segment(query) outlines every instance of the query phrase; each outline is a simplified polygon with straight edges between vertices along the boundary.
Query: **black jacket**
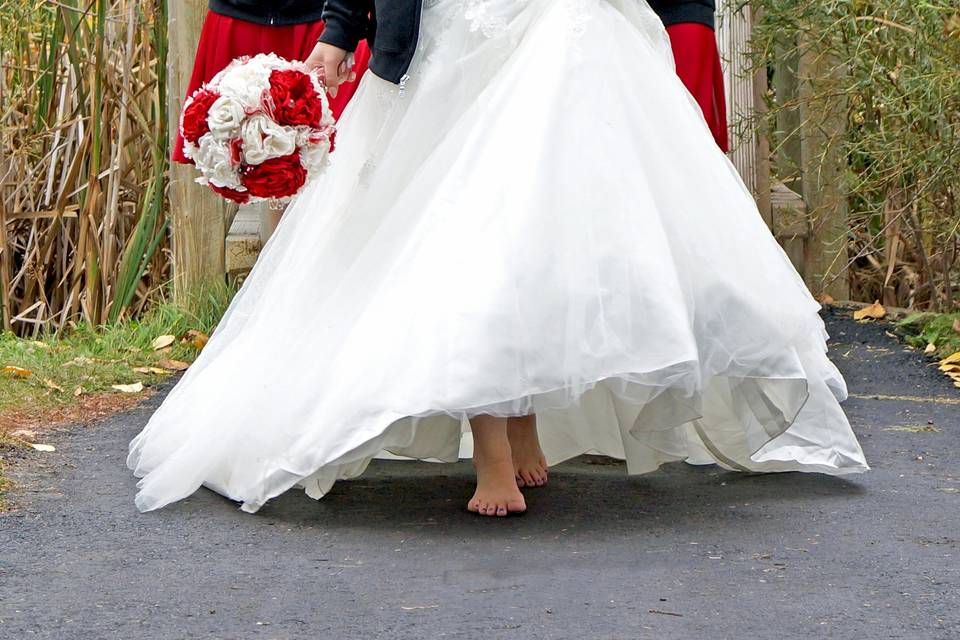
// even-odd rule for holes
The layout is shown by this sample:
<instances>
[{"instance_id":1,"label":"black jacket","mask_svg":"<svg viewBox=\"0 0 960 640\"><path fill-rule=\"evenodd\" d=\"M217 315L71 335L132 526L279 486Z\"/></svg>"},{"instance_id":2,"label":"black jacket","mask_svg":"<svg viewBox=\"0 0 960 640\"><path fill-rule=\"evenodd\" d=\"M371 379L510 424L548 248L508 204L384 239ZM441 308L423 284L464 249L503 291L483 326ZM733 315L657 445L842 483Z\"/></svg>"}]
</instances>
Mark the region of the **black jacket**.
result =
<instances>
[{"instance_id":1,"label":"black jacket","mask_svg":"<svg viewBox=\"0 0 960 640\"><path fill-rule=\"evenodd\" d=\"M716 7L715 0L647 0L651 7L659 16L665 25L669 26L680 23L699 23L714 28Z\"/></svg>"},{"instance_id":2,"label":"black jacket","mask_svg":"<svg viewBox=\"0 0 960 640\"><path fill-rule=\"evenodd\" d=\"M286 26L313 22L321 19L323 4L323 0L209 0L209 9L218 14L262 25Z\"/></svg>"},{"instance_id":3,"label":"black jacket","mask_svg":"<svg viewBox=\"0 0 960 640\"><path fill-rule=\"evenodd\" d=\"M413 58L418 41L422 6L422 0L326 0L323 16L327 27L319 40L348 51L354 51L361 40L368 39L373 54L370 63L370 71L391 82L402 84ZM651 6L667 25L683 22L694 22L714 26L714 0L650 0Z\"/></svg>"},{"instance_id":4,"label":"black jacket","mask_svg":"<svg viewBox=\"0 0 960 640\"><path fill-rule=\"evenodd\" d=\"M366 39L372 52L369 68L375 74L391 82L402 84L415 52L418 43L422 5L422 0L327 0L323 12L326 27L319 41L353 52L361 40Z\"/></svg>"}]
</instances>

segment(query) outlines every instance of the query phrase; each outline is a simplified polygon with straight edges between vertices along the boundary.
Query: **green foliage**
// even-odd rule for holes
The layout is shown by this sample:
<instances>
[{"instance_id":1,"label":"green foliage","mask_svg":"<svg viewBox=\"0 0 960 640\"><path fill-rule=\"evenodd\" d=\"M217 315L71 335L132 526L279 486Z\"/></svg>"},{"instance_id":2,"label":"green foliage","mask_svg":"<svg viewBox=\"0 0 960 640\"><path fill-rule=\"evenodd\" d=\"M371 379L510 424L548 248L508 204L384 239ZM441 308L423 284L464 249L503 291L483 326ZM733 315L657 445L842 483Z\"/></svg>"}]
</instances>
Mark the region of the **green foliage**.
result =
<instances>
[{"instance_id":1,"label":"green foliage","mask_svg":"<svg viewBox=\"0 0 960 640\"><path fill-rule=\"evenodd\" d=\"M923 349L932 344L936 347L938 356L945 357L960 351L960 333L955 328L960 325L960 313L953 314L917 313L909 316L897 323L897 327L905 334L907 342L912 346Z\"/></svg>"},{"instance_id":2,"label":"green foliage","mask_svg":"<svg viewBox=\"0 0 960 640\"><path fill-rule=\"evenodd\" d=\"M842 140L836 140L850 161L845 185L851 208L851 248L855 277L854 287L865 300L883 298L889 303L943 310L954 307L959 297L957 290L960 167L960 7L955 0L846 0L755 0L764 11L753 40L762 62L774 70L783 58L829 60L837 72L832 83L818 83L819 78L799 78L817 89L799 96L771 96L773 119L781 109L803 109L805 103L822 99L825 93L846 96L847 129ZM796 132L779 131L777 142L785 146ZM801 127L816 127L818 122L806 120Z\"/></svg>"}]
</instances>

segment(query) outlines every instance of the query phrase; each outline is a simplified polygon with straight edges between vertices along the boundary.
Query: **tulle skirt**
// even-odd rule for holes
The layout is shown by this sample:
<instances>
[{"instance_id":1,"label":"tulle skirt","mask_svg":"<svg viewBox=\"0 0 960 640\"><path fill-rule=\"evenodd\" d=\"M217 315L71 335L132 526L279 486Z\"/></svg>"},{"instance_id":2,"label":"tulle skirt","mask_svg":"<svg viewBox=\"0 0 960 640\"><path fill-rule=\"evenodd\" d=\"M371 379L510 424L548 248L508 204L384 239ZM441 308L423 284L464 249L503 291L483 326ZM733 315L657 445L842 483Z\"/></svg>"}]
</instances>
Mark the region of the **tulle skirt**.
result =
<instances>
[{"instance_id":1,"label":"tulle skirt","mask_svg":"<svg viewBox=\"0 0 960 640\"><path fill-rule=\"evenodd\" d=\"M817 305L762 221L749 194L714 140L694 101L676 76L665 29L645 3L631 0L431 0L424 9L420 48L403 89L368 73L344 115L334 164L291 207L206 348L131 445L129 465L141 479L136 504L146 511L188 496L203 484L255 511L271 498L297 485L319 499L339 480L356 476L379 454L452 462L463 452L468 417L480 414L511 416L537 413L544 451L552 464L589 451L625 459L630 473L646 473L667 462L715 463L736 470L850 473L868 468L838 401L846 396L843 379L828 359Z\"/></svg>"}]
</instances>

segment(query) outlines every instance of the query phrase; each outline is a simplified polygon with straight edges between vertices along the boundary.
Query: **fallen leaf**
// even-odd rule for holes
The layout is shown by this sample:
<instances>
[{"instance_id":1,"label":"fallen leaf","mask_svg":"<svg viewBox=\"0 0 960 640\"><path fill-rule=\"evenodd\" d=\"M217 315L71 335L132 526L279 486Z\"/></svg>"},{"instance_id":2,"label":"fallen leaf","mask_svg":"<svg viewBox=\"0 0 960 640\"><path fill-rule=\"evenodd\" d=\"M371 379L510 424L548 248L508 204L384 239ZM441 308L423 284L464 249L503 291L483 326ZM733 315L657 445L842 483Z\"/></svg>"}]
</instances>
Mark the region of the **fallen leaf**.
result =
<instances>
[{"instance_id":1,"label":"fallen leaf","mask_svg":"<svg viewBox=\"0 0 960 640\"><path fill-rule=\"evenodd\" d=\"M137 382L132 384L124 384L112 385L111 389L112 388L118 391L125 393L138 393L143 392L144 386L141 382Z\"/></svg>"},{"instance_id":2,"label":"fallen leaf","mask_svg":"<svg viewBox=\"0 0 960 640\"><path fill-rule=\"evenodd\" d=\"M134 372L146 374L166 375L170 372L168 370L156 367L136 367L132 369Z\"/></svg>"},{"instance_id":3,"label":"fallen leaf","mask_svg":"<svg viewBox=\"0 0 960 640\"><path fill-rule=\"evenodd\" d=\"M883 431L892 432L923 433L939 433L941 430L931 425L901 425L899 426L895 426L884 428Z\"/></svg>"},{"instance_id":4,"label":"fallen leaf","mask_svg":"<svg viewBox=\"0 0 960 640\"><path fill-rule=\"evenodd\" d=\"M66 362L62 365L63 367L74 366L79 366L91 364L95 361L89 357L81 356L70 361Z\"/></svg>"},{"instance_id":5,"label":"fallen leaf","mask_svg":"<svg viewBox=\"0 0 960 640\"><path fill-rule=\"evenodd\" d=\"M156 351L158 351L170 346L175 342L176 338L174 335L162 335L153 340L151 344L152 348Z\"/></svg>"},{"instance_id":6,"label":"fallen leaf","mask_svg":"<svg viewBox=\"0 0 960 640\"><path fill-rule=\"evenodd\" d=\"M47 387L55 391L64 392L65 390L60 386L50 379L45 379L44 382Z\"/></svg>"},{"instance_id":7,"label":"fallen leaf","mask_svg":"<svg viewBox=\"0 0 960 640\"><path fill-rule=\"evenodd\" d=\"M54 452L57 450L54 446L46 444L35 444L31 443L30 446L34 449L41 452Z\"/></svg>"},{"instance_id":8,"label":"fallen leaf","mask_svg":"<svg viewBox=\"0 0 960 640\"><path fill-rule=\"evenodd\" d=\"M50 349L51 347L47 343L40 341L32 341L31 343L32 345L42 349Z\"/></svg>"},{"instance_id":9,"label":"fallen leaf","mask_svg":"<svg viewBox=\"0 0 960 640\"><path fill-rule=\"evenodd\" d=\"M822 294L818 296L817 295L816 300L822 305L829 305L835 302L834 298L828 294Z\"/></svg>"},{"instance_id":10,"label":"fallen leaf","mask_svg":"<svg viewBox=\"0 0 960 640\"><path fill-rule=\"evenodd\" d=\"M172 371L184 371L189 368L190 365L188 363L176 360L164 359L158 362L157 364L167 370Z\"/></svg>"},{"instance_id":11,"label":"fallen leaf","mask_svg":"<svg viewBox=\"0 0 960 640\"><path fill-rule=\"evenodd\" d=\"M182 342L190 345L199 350L203 350L209 339L208 335L202 332L195 330L188 330L184 336Z\"/></svg>"},{"instance_id":12,"label":"fallen leaf","mask_svg":"<svg viewBox=\"0 0 960 640\"><path fill-rule=\"evenodd\" d=\"M935 344L931 342L932 343L928 343L924 351L925 355L930 355L936 353L937 349L936 345Z\"/></svg>"},{"instance_id":13,"label":"fallen leaf","mask_svg":"<svg viewBox=\"0 0 960 640\"><path fill-rule=\"evenodd\" d=\"M948 364L944 365L942 363L939 367L940 371L947 373L956 372L960 372L960 364Z\"/></svg>"},{"instance_id":14,"label":"fallen leaf","mask_svg":"<svg viewBox=\"0 0 960 640\"><path fill-rule=\"evenodd\" d=\"M30 441L36 438L36 432L26 429L18 429L20 430L13 431L10 435L15 438L19 438L25 440Z\"/></svg>"},{"instance_id":15,"label":"fallen leaf","mask_svg":"<svg viewBox=\"0 0 960 640\"><path fill-rule=\"evenodd\" d=\"M84 388L83 390L82 386L77 386L72 394L76 397L80 397L84 392Z\"/></svg>"},{"instance_id":16,"label":"fallen leaf","mask_svg":"<svg viewBox=\"0 0 960 640\"><path fill-rule=\"evenodd\" d=\"M27 377L32 375L34 373L32 371L19 367L11 365L3 366L2 373L9 374L18 377Z\"/></svg>"},{"instance_id":17,"label":"fallen leaf","mask_svg":"<svg viewBox=\"0 0 960 640\"><path fill-rule=\"evenodd\" d=\"M956 352L940 361L940 364L943 365L960 364L960 352Z\"/></svg>"},{"instance_id":18,"label":"fallen leaf","mask_svg":"<svg viewBox=\"0 0 960 640\"><path fill-rule=\"evenodd\" d=\"M886 315L886 309L877 301L874 303L855 312L853 316L855 320L860 321L868 319L883 319Z\"/></svg>"},{"instance_id":19,"label":"fallen leaf","mask_svg":"<svg viewBox=\"0 0 960 640\"><path fill-rule=\"evenodd\" d=\"M939 488L936 490L946 493L960 493L960 489L952 487L942 487L944 488Z\"/></svg>"}]
</instances>

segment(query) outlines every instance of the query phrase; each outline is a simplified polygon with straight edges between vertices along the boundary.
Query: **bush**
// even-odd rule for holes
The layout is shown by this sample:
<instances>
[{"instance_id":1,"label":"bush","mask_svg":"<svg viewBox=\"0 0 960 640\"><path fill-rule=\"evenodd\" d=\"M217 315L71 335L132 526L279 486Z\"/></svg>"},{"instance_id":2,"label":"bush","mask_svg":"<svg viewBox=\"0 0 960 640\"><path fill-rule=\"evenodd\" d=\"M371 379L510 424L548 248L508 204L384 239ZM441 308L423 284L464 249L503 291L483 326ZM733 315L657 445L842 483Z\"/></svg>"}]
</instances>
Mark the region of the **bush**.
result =
<instances>
[{"instance_id":1,"label":"bush","mask_svg":"<svg viewBox=\"0 0 960 640\"><path fill-rule=\"evenodd\" d=\"M804 101L822 100L824 91L845 97L846 127L838 143L849 162L844 186L851 212L849 252L852 296L867 301L882 299L889 305L946 311L957 306L960 163L960 9L955 0L886 0L877 3L866 0L759 0L750 4L763 10L754 34L754 49L762 63L773 71L773 87L787 60L830 60L830 82L811 82L821 94L771 95L769 105L775 141L781 151L794 145L799 132L783 129L783 112L802 110ZM819 126L814 120L799 123L799 129ZM781 153L780 172L790 173L792 168L784 164Z\"/></svg>"}]
</instances>

